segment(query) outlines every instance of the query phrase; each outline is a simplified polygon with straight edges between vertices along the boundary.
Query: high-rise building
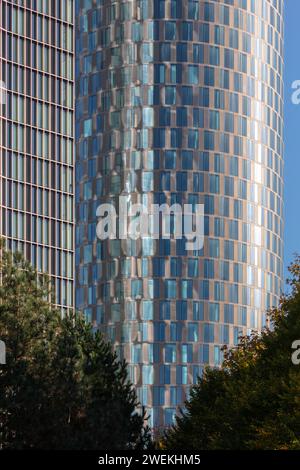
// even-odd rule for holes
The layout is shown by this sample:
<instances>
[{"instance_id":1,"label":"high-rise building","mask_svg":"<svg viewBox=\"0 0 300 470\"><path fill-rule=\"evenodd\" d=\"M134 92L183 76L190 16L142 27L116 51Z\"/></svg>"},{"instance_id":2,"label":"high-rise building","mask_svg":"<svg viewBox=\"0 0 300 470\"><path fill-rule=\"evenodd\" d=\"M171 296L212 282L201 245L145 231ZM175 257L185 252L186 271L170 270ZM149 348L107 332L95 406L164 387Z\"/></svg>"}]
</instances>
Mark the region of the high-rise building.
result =
<instances>
[{"instance_id":1,"label":"high-rise building","mask_svg":"<svg viewBox=\"0 0 300 470\"><path fill-rule=\"evenodd\" d=\"M0 0L0 79L2 88L0 110L0 235L6 239L7 246L14 251L22 251L26 257L39 270L50 274L56 293L56 304L63 309L73 308L73 276L74 186L73 182L74 174L74 97L74 69L73 1L37 0L12 1Z\"/></svg>"},{"instance_id":2,"label":"high-rise building","mask_svg":"<svg viewBox=\"0 0 300 470\"><path fill-rule=\"evenodd\" d=\"M76 245L77 305L114 344L121 357L125 357L129 364L130 378L136 386L141 403L147 407L153 427L172 424L177 406L182 404L191 384L195 383L205 365L218 366L222 360L222 344L235 345L240 335L262 327L266 321L265 310L277 303L282 286L283 226L283 0L160 0L146 1L76 0L76 87L77 105L76 128L76 216L77 220ZM97 209L103 203L118 205L120 195L126 197L128 207L137 202L145 204L204 204L204 247L197 251L187 251L184 240L147 238L122 240L118 238L99 239Z\"/></svg>"}]
</instances>

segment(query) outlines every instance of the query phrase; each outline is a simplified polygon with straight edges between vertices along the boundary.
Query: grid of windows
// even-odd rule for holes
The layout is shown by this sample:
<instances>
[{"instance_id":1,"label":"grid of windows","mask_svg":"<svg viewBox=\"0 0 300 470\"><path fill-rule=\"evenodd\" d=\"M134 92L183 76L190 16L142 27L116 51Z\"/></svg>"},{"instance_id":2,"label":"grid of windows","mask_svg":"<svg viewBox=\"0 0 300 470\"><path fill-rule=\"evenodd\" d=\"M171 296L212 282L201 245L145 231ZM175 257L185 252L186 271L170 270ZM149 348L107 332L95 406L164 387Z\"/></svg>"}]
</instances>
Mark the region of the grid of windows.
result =
<instances>
[{"instance_id":1,"label":"grid of windows","mask_svg":"<svg viewBox=\"0 0 300 470\"><path fill-rule=\"evenodd\" d=\"M56 303L63 309L73 308L73 263L74 195L73 172L74 161L73 122L74 99L73 54L73 1L36 0L34 1L2 1L0 8L0 79L6 86L6 100L0 107L0 157L0 234L6 238L8 247L13 250L22 251L37 269L50 274L56 293Z\"/></svg>"},{"instance_id":2,"label":"grid of windows","mask_svg":"<svg viewBox=\"0 0 300 470\"><path fill-rule=\"evenodd\" d=\"M153 426L172 423L176 406L182 402L190 384L195 382L205 364L217 366L222 362L221 345L236 343L240 334L264 326L266 309L277 303L282 281L283 195L283 100L282 63L283 0L166 1L162 0L121 2L77 0L76 15L77 42L76 73L77 114L76 119L76 218L77 306L115 343L119 354L128 360L131 379L136 385L143 404L149 408ZM127 194L129 203L141 201L145 204L205 204L205 241L203 250L187 253L184 240L131 240L126 243L116 240L96 240L96 209L103 202L116 202L120 194Z\"/></svg>"}]
</instances>

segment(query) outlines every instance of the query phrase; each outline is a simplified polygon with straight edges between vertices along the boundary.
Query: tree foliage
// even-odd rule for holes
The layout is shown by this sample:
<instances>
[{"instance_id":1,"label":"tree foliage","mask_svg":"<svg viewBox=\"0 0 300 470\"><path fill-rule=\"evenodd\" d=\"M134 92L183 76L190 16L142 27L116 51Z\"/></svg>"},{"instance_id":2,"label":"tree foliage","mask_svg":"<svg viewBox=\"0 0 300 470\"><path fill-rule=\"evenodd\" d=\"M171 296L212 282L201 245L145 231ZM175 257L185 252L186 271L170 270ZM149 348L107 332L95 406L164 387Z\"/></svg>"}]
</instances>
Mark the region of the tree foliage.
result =
<instances>
[{"instance_id":1,"label":"tree foliage","mask_svg":"<svg viewBox=\"0 0 300 470\"><path fill-rule=\"evenodd\" d=\"M186 408L177 419L176 424L166 434L164 442L165 447L171 449L277 449L300 449L300 366L292 362L292 343L300 338L300 261L298 257L291 267L290 293L281 299L280 306L270 312L271 328L267 328L260 334L254 333L249 337L244 337L237 348L225 351L225 361L220 369L206 369L203 376L192 390L190 398L186 404Z\"/></svg>"},{"instance_id":2,"label":"tree foliage","mask_svg":"<svg viewBox=\"0 0 300 470\"><path fill-rule=\"evenodd\" d=\"M99 332L94 333L91 327L80 316L62 318L60 312L49 304L48 300L51 293L46 275L38 276L36 272L20 254L12 254L2 248L0 264L0 339L5 342L7 355L6 365L0 366L0 448L19 449L29 448L52 449L117 449L144 448L149 442L149 431L144 425L144 415L136 411L138 403L135 392L127 377L126 363L118 360L110 345L106 343Z\"/></svg>"}]
</instances>

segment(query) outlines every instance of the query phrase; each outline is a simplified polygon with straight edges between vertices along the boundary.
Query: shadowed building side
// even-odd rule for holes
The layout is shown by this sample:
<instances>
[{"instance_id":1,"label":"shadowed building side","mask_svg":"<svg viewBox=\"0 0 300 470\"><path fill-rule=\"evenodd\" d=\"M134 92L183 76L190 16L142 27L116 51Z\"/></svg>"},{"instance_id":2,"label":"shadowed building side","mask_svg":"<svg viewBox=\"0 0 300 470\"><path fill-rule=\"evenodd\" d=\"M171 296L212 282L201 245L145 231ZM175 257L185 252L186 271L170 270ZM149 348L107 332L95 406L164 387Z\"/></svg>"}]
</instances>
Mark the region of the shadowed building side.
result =
<instances>
[{"instance_id":1,"label":"shadowed building side","mask_svg":"<svg viewBox=\"0 0 300 470\"><path fill-rule=\"evenodd\" d=\"M5 239L7 247L13 251L21 251L30 262L41 272L49 272L56 294L56 304L64 311L74 308L74 186L73 182L74 174L74 69L74 47L73 26L74 4L72 0L57 1L53 0L35 2L31 1L7 1L3 0L0 5L0 80L6 89L5 100L0 106L0 233Z\"/></svg>"}]
</instances>

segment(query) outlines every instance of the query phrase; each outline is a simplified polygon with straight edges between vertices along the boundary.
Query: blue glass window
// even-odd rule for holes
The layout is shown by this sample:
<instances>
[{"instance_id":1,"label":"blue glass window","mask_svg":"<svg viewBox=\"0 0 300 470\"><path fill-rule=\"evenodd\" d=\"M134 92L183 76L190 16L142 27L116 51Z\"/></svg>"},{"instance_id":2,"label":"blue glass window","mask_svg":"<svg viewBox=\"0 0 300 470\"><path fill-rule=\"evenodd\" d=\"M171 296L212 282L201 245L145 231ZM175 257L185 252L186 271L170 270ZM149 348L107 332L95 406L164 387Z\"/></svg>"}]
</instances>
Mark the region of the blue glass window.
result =
<instances>
[{"instance_id":1,"label":"blue glass window","mask_svg":"<svg viewBox=\"0 0 300 470\"><path fill-rule=\"evenodd\" d=\"M187 60L187 43L177 43L176 46L176 57L178 62L186 62Z\"/></svg>"},{"instance_id":2,"label":"blue glass window","mask_svg":"<svg viewBox=\"0 0 300 470\"><path fill-rule=\"evenodd\" d=\"M195 19L195 20L199 18L199 2L195 0L188 0L188 18L191 19Z\"/></svg>"},{"instance_id":3,"label":"blue glass window","mask_svg":"<svg viewBox=\"0 0 300 470\"><path fill-rule=\"evenodd\" d=\"M181 359L183 363L189 363L193 362L193 346L190 344L182 344L181 349Z\"/></svg>"},{"instance_id":4,"label":"blue glass window","mask_svg":"<svg viewBox=\"0 0 300 470\"><path fill-rule=\"evenodd\" d=\"M171 0L171 18L178 18L178 19L182 18L182 0Z\"/></svg>"},{"instance_id":5,"label":"blue glass window","mask_svg":"<svg viewBox=\"0 0 300 470\"><path fill-rule=\"evenodd\" d=\"M189 65L188 68L188 83L191 84L198 84L199 82L199 73L198 66L196 65Z\"/></svg>"},{"instance_id":6,"label":"blue glass window","mask_svg":"<svg viewBox=\"0 0 300 470\"><path fill-rule=\"evenodd\" d=\"M187 191L187 172L177 172L176 175L176 187L177 191Z\"/></svg>"},{"instance_id":7,"label":"blue glass window","mask_svg":"<svg viewBox=\"0 0 300 470\"><path fill-rule=\"evenodd\" d=\"M234 67L234 51L230 49L224 49L224 65L226 68L230 68L233 69Z\"/></svg>"},{"instance_id":8,"label":"blue glass window","mask_svg":"<svg viewBox=\"0 0 300 470\"><path fill-rule=\"evenodd\" d=\"M204 67L204 84L207 86L214 86L215 78L215 69L212 67L206 67L208 66Z\"/></svg>"},{"instance_id":9,"label":"blue glass window","mask_svg":"<svg viewBox=\"0 0 300 470\"><path fill-rule=\"evenodd\" d=\"M171 372L170 365L161 365L160 368L159 372L160 374L160 384L170 384L170 380Z\"/></svg>"},{"instance_id":10,"label":"blue glass window","mask_svg":"<svg viewBox=\"0 0 300 470\"><path fill-rule=\"evenodd\" d=\"M193 103L193 91L192 87L186 86L182 86L181 92L181 96L182 104L185 105L192 105Z\"/></svg>"},{"instance_id":11,"label":"blue glass window","mask_svg":"<svg viewBox=\"0 0 300 470\"><path fill-rule=\"evenodd\" d=\"M188 259L188 276L191 277L197 277L199 274L199 266L198 259L196 259L190 258L192 259Z\"/></svg>"},{"instance_id":12,"label":"blue glass window","mask_svg":"<svg viewBox=\"0 0 300 470\"><path fill-rule=\"evenodd\" d=\"M202 377L203 371L203 367L196 365L194 365L193 368L193 384L197 384L199 378Z\"/></svg>"},{"instance_id":13,"label":"blue glass window","mask_svg":"<svg viewBox=\"0 0 300 470\"><path fill-rule=\"evenodd\" d=\"M84 137L88 137L92 135L92 119L88 119L84 121L84 126L83 133Z\"/></svg>"},{"instance_id":14,"label":"blue glass window","mask_svg":"<svg viewBox=\"0 0 300 470\"><path fill-rule=\"evenodd\" d=\"M180 258L176 258L172 257L170 261L171 275L173 276L180 277L182 274L182 259Z\"/></svg>"},{"instance_id":15,"label":"blue glass window","mask_svg":"<svg viewBox=\"0 0 300 470\"><path fill-rule=\"evenodd\" d=\"M196 63L204 63L204 45L202 44L193 44L193 61Z\"/></svg>"},{"instance_id":16,"label":"blue glass window","mask_svg":"<svg viewBox=\"0 0 300 470\"><path fill-rule=\"evenodd\" d=\"M164 359L166 363L175 363L176 361L176 344L166 344L164 347Z\"/></svg>"},{"instance_id":17,"label":"blue glass window","mask_svg":"<svg viewBox=\"0 0 300 470\"><path fill-rule=\"evenodd\" d=\"M176 413L176 408L166 408L164 411L164 422L166 426L171 426L175 423Z\"/></svg>"},{"instance_id":18,"label":"blue glass window","mask_svg":"<svg viewBox=\"0 0 300 470\"><path fill-rule=\"evenodd\" d=\"M172 105L176 104L176 87L174 86L166 86L165 89L165 104Z\"/></svg>"},{"instance_id":19,"label":"blue glass window","mask_svg":"<svg viewBox=\"0 0 300 470\"><path fill-rule=\"evenodd\" d=\"M165 65L163 64L154 64L154 82L157 83L165 83Z\"/></svg>"},{"instance_id":20,"label":"blue glass window","mask_svg":"<svg viewBox=\"0 0 300 470\"><path fill-rule=\"evenodd\" d=\"M187 318L187 301L183 300L177 300L176 303L176 319L179 320L186 320Z\"/></svg>"},{"instance_id":21,"label":"blue glass window","mask_svg":"<svg viewBox=\"0 0 300 470\"><path fill-rule=\"evenodd\" d=\"M204 323L204 342L207 343L213 343L214 341L214 324Z\"/></svg>"},{"instance_id":22,"label":"blue glass window","mask_svg":"<svg viewBox=\"0 0 300 470\"><path fill-rule=\"evenodd\" d=\"M192 298L193 296L193 281L191 280L183 280L185 279L181 280L181 294L183 298Z\"/></svg>"},{"instance_id":23,"label":"blue glass window","mask_svg":"<svg viewBox=\"0 0 300 470\"><path fill-rule=\"evenodd\" d=\"M214 4L213 4L209 2L205 2L204 5L204 19L205 21L209 21L214 22Z\"/></svg>"},{"instance_id":24,"label":"blue glass window","mask_svg":"<svg viewBox=\"0 0 300 470\"><path fill-rule=\"evenodd\" d=\"M160 185L159 189L162 191L170 191L171 187L171 172L161 171L160 174ZM171 275L173 276L172 272Z\"/></svg>"},{"instance_id":25,"label":"blue glass window","mask_svg":"<svg viewBox=\"0 0 300 470\"><path fill-rule=\"evenodd\" d=\"M204 131L204 146L205 150L214 150L215 144L215 134L212 132L208 131Z\"/></svg>"},{"instance_id":26,"label":"blue glass window","mask_svg":"<svg viewBox=\"0 0 300 470\"><path fill-rule=\"evenodd\" d=\"M178 84L182 82L182 64L171 64L170 69L170 82L172 83L176 83Z\"/></svg>"},{"instance_id":27,"label":"blue glass window","mask_svg":"<svg viewBox=\"0 0 300 470\"><path fill-rule=\"evenodd\" d=\"M154 142L154 146L160 148L166 147L165 146L165 129L161 128L154 128L153 130Z\"/></svg>"},{"instance_id":28,"label":"blue glass window","mask_svg":"<svg viewBox=\"0 0 300 470\"><path fill-rule=\"evenodd\" d=\"M166 21L165 24L165 39L168 40L175 40L176 38L176 22L174 21Z\"/></svg>"},{"instance_id":29,"label":"blue glass window","mask_svg":"<svg viewBox=\"0 0 300 470\"><path fill-rule=\"evenodd\" d=\"M220 52L219 47L215 46L209 46L209 63L216 66L220 65Z\"/></svg>"},{"instance_id":30,"label":"blue glass window","mask_svg":"<svg viewBox=\"0 0 300 470\"><path fill-rule=\"evenodd\" d=\"M188 132L188 148L196 149L199 148L199 134L198 129L189 129Z\"/></svg>"},{"instance_id":31,"label":"blue glass window","mask_svg":"<svg viewBox=\"0 0 300 470\"><path fill-rule=\"evenodd\" d=\"M225 30L223 26L215 25L214 30L214 39L216 44L220 45L224 45L225 43Z\"/></svg>"},{"instance_id":32,"label":"blue glass window","mask_svg":"<svg viewBox=\"0 0 300 470\"><path fill-rule=\"evenodd\" d=\"M181 148L182 146L182 129L178 128L171 128L171 147L177 148Z\"/></svg>"},{"instance_id":33,"label":"blue glass window","mask_svg":"<svg viewBox=\"0 0 300 470\"><path fill-rule=\"evenodd\" d=\"M205 213L208 214L214 214L214 196L209 195L205 195L204 197Z\"/></svg>"},{"instance_id":34,"label":"blue glass window","mask_svg":"<svg viewBox=\"0 0 300 470\"><path fill-rule=\"evenodd\" d=\"M178 127L187 126L187 108L185 107L177 107L176 110L176 124Z\"/></svg>"},{"instance_id":35,"label":"blue glass window","mask_svg":"<svg viewBox=\"0 0 300 470\"><path fill-rule=\"evenodd\" d=\"M195 342L196 342L199 340L198 327L198 323L193 323L189 322L188 325L188 341Z\"/></svg>"},{"instance_id":36,"label":"blue glass window","mask_svg":"<svg viewBox=\"0 0 300 470\"><path fill-rule=\"evenodd\" d=\"M194 23L190 22L183 21L181 24L181 39L187 41L192 41L193 37L193 24Z\"/></svg>"},{"instance_id":37,"label":"blue glass window","mask_svg":"<svg viewBox=\"0 0 300 470\"><path fill-rule=\"evenodd\" d=\"M154 322L154 340L157 341L165 341L165 330L166 324L163 322Z\"/></svg>"},{"instance_id":38,"label":"blue glass window","mask_svg":"<svg viewBox=\"0 0 300 470\"><path fill-rule=\"evenodd\" d=\"M182 405L182 388L180 387L173 386L171 387L170 388L170 402L172 406Z\"/></svg>"},{"instance_id":39,"label":"blue glass window","mask_svg":"<svg viewBox=\"0 0 300 470\"><path fill-rule=\"evenodd\" d=\"M159 120L160 126L170 126L171 122L171 108L167 107L160 107L159 112Z\"/></svg>"},{"instance_id":40,"label":"blue glass window","mask_svg":"<svg viewBox=\"0 0 300 470\"><path fill-rule=\"evenodd\" d=\"M201 87L199 89L199 105L205 107L209 107L209 88L205 88Z\"/></svg>"},{"instance_id":41,"label":"blue glass window","mask_svg":"<svg viewBox=\"0 0 300 470\"><path fill-rule=\"evenodd\" d=\"M218 303L209 303L209 320L213 322L219 322L220 312L220 304Z\"/></svg>"},{"instance_id":42,"label":"blue glass window","mask_svg":"<svg viewBox=\"0 0 300 470\"><path fill-rule=\"evenodd\" d=\"M165 294L167 298L176 298L176 280L165 279Z\"/></svg>"},{"instance_id":43,"label":"blue glass window","mask_svg":"<svg viewBox=\"0 0 300 470\"><path fill-rule=\"evenodd\" d=\"M164 18L165 14L165 1L163 0L154 0L154 19Z\"/></svg>"},{"instance_id":44,"label":"blue glass window","mask_svg":"<svg viewBox=\"0 0 300 470\"><path fill-rule=\"evenodd\" d=\"M219 111L210 110L209 113L209 127L212 129L219 130L220 126L220 122Z\"/></svg>"},{"instance_id":45,"label":"blue glass window","mask_svg":"<svg viewBox=\"0 0 300 470\"><path fill-rule=\"evenodd\" d=\"M238 311L238 324L241 325L246 326L247 324L247 311L246 307L243 307L239 306Z\"/></svg>"},{"instance_id":46,"label":"blue glass window","mask_svg":"<svg viewBox=\"0 0 300 470\"><path fill-rule=\"evenodd\" d=\"M170 318L170 301L160 301L159 304L160 320L169 320Z\"/></svg>"},{"instance_id":47,"label":"blue glass window","mask_svg":"<svg viewBox=\"0 0 300 470\"><path fill-rule=\"evenodd\" d=\"M209 24L207 23L200 23L199 28L199 39L201 42L205 42L208 43L210 39L209 36Z\"/></svg>"},{"instance_id":48,"label":"blue glass window","mask_svg":"<svg viewBox=\"0 0 300 470\"><path fill-rule=\"evenodd\" d=\"M220 191L220 179L219 175L209 175L209 192L211 193L218 194Z\"/></svg>"},{"instance_id":49,"label":"blue glass window","mask_svg":"<svg viewBox=\"0 0 300 470\"><path fill-rule=\"evenodd\" d=\"M229 326L227 325L220 325L219 330L220 343L227 344L229 343Z\"/></svg>"},{"instance_id":50,"label":"blue glass window","mask_svg":"<svg viewBox=\"0 0 300 470\"><path fill-rule=\"evenodd\" d=\"M176 151L172 150L166 150L165 153L165 168L168 169L175 169L176 167Z\"/></svg>"},{"instance_id":51,"label":"blue glass window","mask_svg":"<svg viewBox=\"0 0 300 470\"><path fill-rule=\"evenodd\" d=\"M183 366L180 365L176 366L176 383L179 385L183 385L187 384L188 378L187 370L187 366Z\"/></svg>"},{"instance_id":52,"label":"blue glass window","mask_svg":"<svg viewBox=\"0 0 300 470\"><path fill-rule=\"evenodd\" d=\"M154 386L153 389L153 405L156 406L163 406L165 403L165 389L164 387Z\"/></svg>"},{"instance_id":53,"label":"blue glass window","mask_svg":"<svg viewBox=\"0 0 300 470\"><path fill-rule=\"evenodd\" d=\"M224 307L224 322L227 323L234 323L234 314L233 305L231 304L225 304Z\"/></svg>"},{"instance_id":54,"label":"blue glass window","mask_svg":"<svg viewBox=\"0 0 300 470\"><path fill-rule=\"evenodd\" d=\"M160 52L160 60L163 61L170 61L171 57L171 47L170 43L160 43L159 54Z\"/></svg>"},{"instance_id":55,"label":"blue glass window","mask_svg":"<svg viewBox=\"0 0 300 470\"><path fill-rule=\"evenodd\" d=\"M142 374L143 384L146 385L153 384L154 373L153 372L153 366L151 365L143 365L142 368Z\"/></svg>"},{"instance_id":56,"label":"blue glass window","mask_svg":"<svg viewBox=\"0 0 300 470\"><path fill-rule=\"evenodd\" d=\"M221 365L223 355L222 354L221 350L219 346L214 346L214 365L217 366Z\"/></svg>"},{"instance_id":57,"label":"blue glass window","mask_svg":"<svg viewBox=\"0 0 300 470\"><path fill-rule=\"evenodd\" d=\"M170 337L171 341L181 341L182 339L182 323L176 322L171 322L170 327Z\"/></svg>"},{"instance_id":58,"label":"blue glass window","mask_svg":"<svg viewBox=\"0 0 300 470\"><path fill-rule=\"evenodd\" d=\"M193 176L193 190L197 192L201 192L204 191L204 177L203 173L194 173Z\"/></svg>"},{"instance_id":59,"label":"blue glass window","mask_svg":"<svg viewBox=\"0 0 300 470\"><path fill-rule=\"evenodd\" d=\"M188 170L193 168L193 153L192 151L184 150L182 152L182 169Z\"/></svg>"},{"instance_id":60,"label":"blue glass window","mask_svg":"<svg viewBox=\"0 0 300 470\"><path fill-rule=\"evenodd\" d=\"M204 113L203 109L197 108L193 108L193 126L199 128L203 128L204 126Z\"/></svg>"}]
</instances>

